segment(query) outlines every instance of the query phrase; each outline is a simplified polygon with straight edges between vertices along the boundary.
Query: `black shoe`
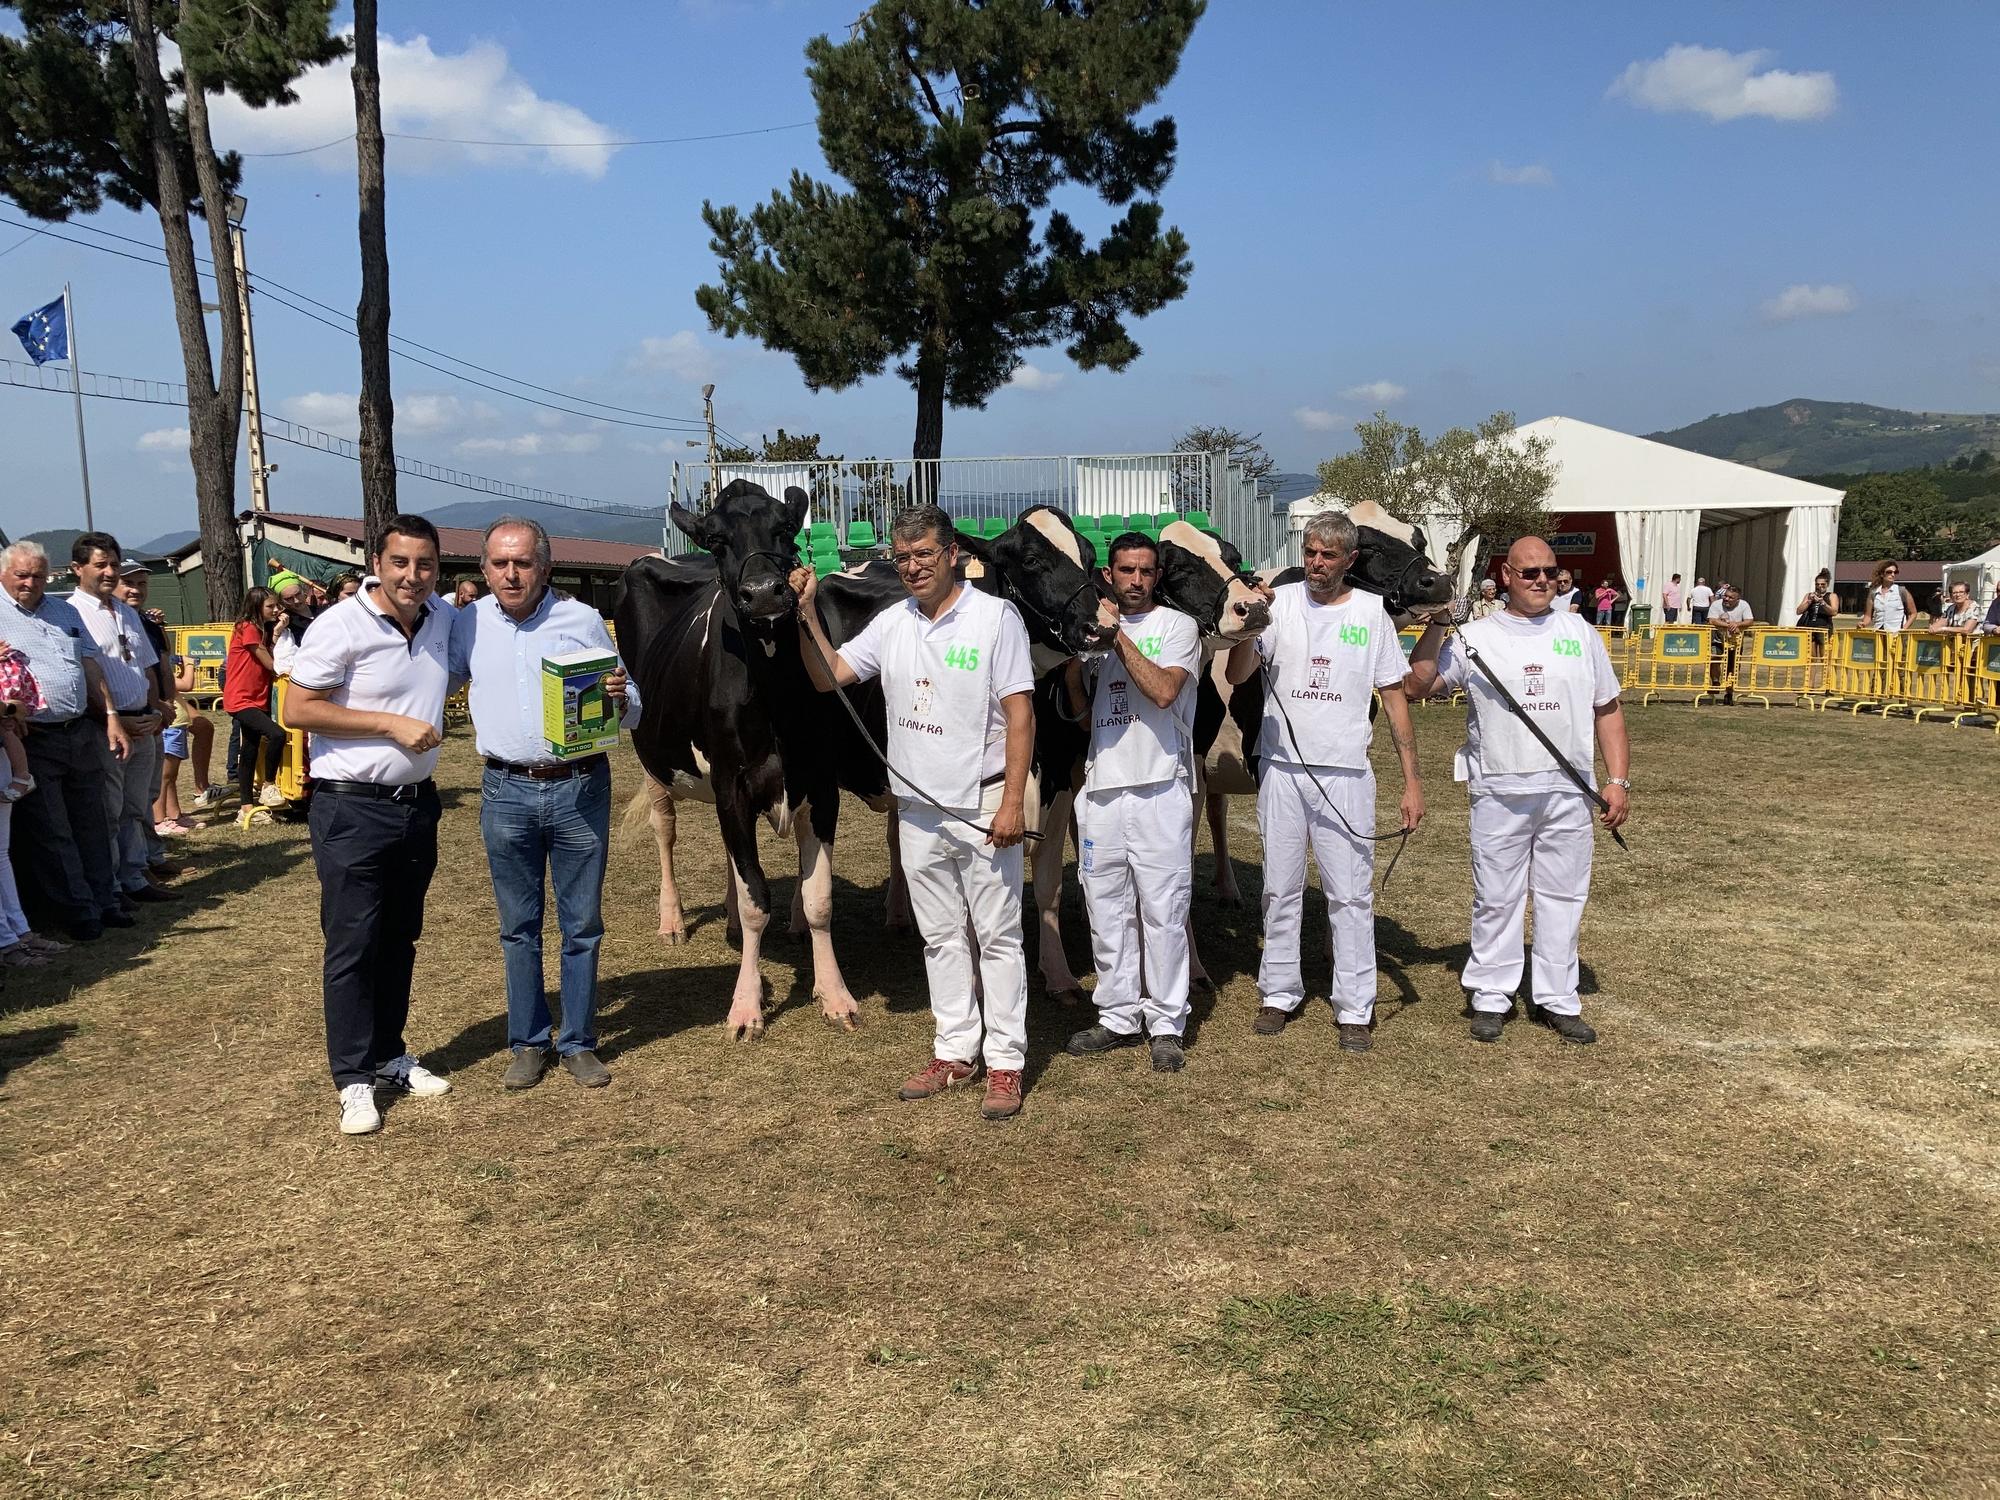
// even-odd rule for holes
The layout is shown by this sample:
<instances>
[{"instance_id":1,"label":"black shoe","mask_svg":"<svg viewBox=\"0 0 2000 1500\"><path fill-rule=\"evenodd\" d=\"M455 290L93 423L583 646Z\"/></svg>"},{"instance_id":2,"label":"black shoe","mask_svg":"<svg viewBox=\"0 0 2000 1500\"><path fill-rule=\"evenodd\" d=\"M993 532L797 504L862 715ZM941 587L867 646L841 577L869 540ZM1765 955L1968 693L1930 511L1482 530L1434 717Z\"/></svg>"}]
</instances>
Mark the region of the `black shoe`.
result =
<instances>
[{"instance_id":1,"label":"black shoe","mask_svg":"<svg viewBox=\"0 0 2000 1500\"><path fill-rule=\"evenodd\" d=\"M1473 1016L1470 1031L1472 1038L1477 1041L1490 1043L1499 1041L1508 1016L1505 1012L1476 1011Z\"/></svg>"},{"instance_id":2,"label":"black shoe","mask_svg":"<svg viewBox=\"0 0 2000 1500\"><path fill-rule=\"evenodd\" d=\"M609 1085L612 1076L593 1051L580 1051L564 1056L561 1060L562 1066L580 1086L587 1088L597 1088Z\"/></svg>"},{"instance_id":3,"label":"black shoe","mask_svg":"<svg viewBox=\"0 0 2000 1500\"><path fill-rule=\"evenodd\" d=\"M127 893L127 899L134 903L172 903L181 899L177 894L164 888L148 885Z\"/></svg>"},{"instance_id":4,"label":"black shoe","mask_svg":"<svg viewBox=\"0 0 2000 1500\"><path fill-rule=\"evenodd\" d=\"M102 938L104 929L99 921L93 919L88 921L63 924L62 929L66 936L77 942L92 942Z\"/></svg>"},{"instance_id":5,"label":"black shoe","mask_svg":"<svg viewBox=\"0 0 2000 1500\"><path fill-rule=\"evenodd\" d=\"M1143 1038L1139 1033L1118 1033L1100 1023L1078 1032L1069 1039L1065 1049L1070 1055L1087 1056L1139 1045Z\"/></svg>"},{"instance_id":6,"label":"black shoe","mask_svg":"<svg viewBox=\"0 0 2000 1500\"><path fill-rule=\"evenodd\" d=\"M1152 1036L1150 1040L1151 1067L1154 1072L1171 1073L1181 1071L1186 1060L1182 1038L1178 1034L1165 1033Z\"/></svg>"},{"instance_id":7,"label":"black shoe","mask_svg":"<svg viewBox=\"0 0 2000 1500\"><path fill-rule=\"evenodd\" d=\"M503 1074L503 1087L513 1092L535 1087L541 1080L547 1066L548 1048L525 1046L515 1050L509 1063Z\"/></svg>"},{"instance_id":8,"label":"black shoe","mask_svg":"<svg viewBox=\"0 0 2000 1500\"><path fill-rule=\"evenodd\" d=\"M1291 1013L1280 1008L1269 1006L1260 1006L1253 1023L1253 1033L1262 1036L1275 1036L1283 1032L1291 1017Z\"/></svg>"},{"instance_id":9,"label":"black shoe","mask_svg":"<svg viewBox=\"0 0 2000 1500\"><path fill-rule=\"evenodd\" d=\"M1582 1020L1580 1015L1553 1013L1540 1006L1531 1007L1532 1018L1538 1023L1555 1031L1564 1042L1579 1045L1587 1045L1595 1043L1597 1039L1594 1029Z\"/></svg>"},{"instance_id":10,"label":"black shoe","mask_svg":"<svg viewBox=\"0 0 2000 1500\"><path fill-rule=\"evenodd\" d=\"M1365 1023L1343 1023L1338 1024L1340 1051L1351 1053L1366 1053L1372 1049L1372 1036L1370 1026Z\"/></svg>"},{"instance_id":11,"label":"black shoe","mask_svg":"<svg viewBox=\"0 0 2000 1500\"><path fill-rule=\"evenodd\" d=\"M121 908L101 914L100 920L104 928L131 928L136 926L136 918Z\"/></svg>"}]
</instances>

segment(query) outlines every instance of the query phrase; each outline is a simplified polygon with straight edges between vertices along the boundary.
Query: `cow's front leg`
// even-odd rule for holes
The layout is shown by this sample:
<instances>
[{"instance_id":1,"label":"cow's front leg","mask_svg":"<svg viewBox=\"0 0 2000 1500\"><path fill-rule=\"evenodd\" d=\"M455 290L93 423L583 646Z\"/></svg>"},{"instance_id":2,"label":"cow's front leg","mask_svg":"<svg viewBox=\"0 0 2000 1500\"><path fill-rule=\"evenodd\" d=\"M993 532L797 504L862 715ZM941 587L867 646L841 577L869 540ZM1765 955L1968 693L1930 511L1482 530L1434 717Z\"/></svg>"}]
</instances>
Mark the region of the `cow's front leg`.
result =
<instances>
[{"instance_id":1,"label":"cow's front leg","mask_svg":"<svg viewBox=\"0 0 2000 1500\"><path fill-rule=\"evenodd\" d=\"M673 865L677 833L677 817L673 798L669 788L648 774L645 778L644 794L648 801L648 816L656 841L660 870L659 917L658 934L667 946L678 946L686 941L685 923Z\"/></svg>"},{"instance_id":2,"label":"cow's front leg","mask_svg":"<svg viewBox=\"0 0 2000 1500\"><path fill-rule=\"evenodd\" d=\"M1227 800L1221 794L1210 793L1205 796L1207 819L1211 837L1214 862L1212 886L1221 904L1231 907L1240 906L1242 900L1229 853Z\"/></svg>"},{"instance_id":3,"label":"cow's front leg","mask_svg":"<svg viewBox=\"0 0 2000 1500\"><path fill-rule=\"evenodd\" d=\"M762 942L770 921L770 888L758 861L755 819L742 807L719 798L717 811L725 849L730 857L731 889L741 926L742 937L740 965L725 1026L733 1039L760 1036L764 1029L764 986L760 968Z\"/></svg>"},{"instance_id":4,"label":"cow's front leg","mask_svg":"<svg viewBox=\"0 0 2000 1500\"><path fill-rule=\"evenodd\" d=\"M1085 996L1081 984L1067 963L1063 943L1060 912L1064 853L1069 828L1072 795L1066 788L1052 796L1040 822L1041 837L1033 855L1033 884L1039 935L1038 964L1046 991L1065 1005L1079 1004Z\"/></svg>"},{"instance_id":5,"label":"cow's front leg","mask_svg":"<svg viewBox=\"0 0 2000 1500\"><path fill-rule=\"evenodd\" d=\"M889 858L889 875L884 904L885 926L892 931L910 931L914 925L907 880L903 868L898 813L893 804L885 816L885 835Z\"/></svg>"},{"instance_id":6,"label":"cow's front leg","mask_svg":"<svg viewBox=\"0 0 2000 1500\"><path fill-rule=\"evenodd\" d=\"M801 816L795 822L800 864L798 904L811 937L814 993L828 1022L853 1031L859 1022L859 1007L840 972L831 935L832 875L831 842L823 842L811 827L811 817Z\"/></svg>"}]
</instances>

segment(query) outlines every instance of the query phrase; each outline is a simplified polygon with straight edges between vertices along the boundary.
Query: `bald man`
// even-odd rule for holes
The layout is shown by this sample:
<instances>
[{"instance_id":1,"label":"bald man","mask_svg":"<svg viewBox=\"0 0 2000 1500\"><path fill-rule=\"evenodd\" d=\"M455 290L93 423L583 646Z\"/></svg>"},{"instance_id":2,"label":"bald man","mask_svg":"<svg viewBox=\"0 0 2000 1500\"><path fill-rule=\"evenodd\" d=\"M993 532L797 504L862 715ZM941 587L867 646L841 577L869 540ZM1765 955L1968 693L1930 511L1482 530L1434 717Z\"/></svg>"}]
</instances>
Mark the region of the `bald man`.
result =
<instances>
[{"instance_id":1,"label":"bald man","mask_svg":"<svg viewBox=\"0 0 2000 1500\"><path fill-rule=\"evenodd\" d=\"M1438 623L1427 623L1411 655L1404 688L1414 700L1462 690L1468 697L1468 736L1455 761L1455 778L1469 783L1474 892L1470 958L1461 976L1473 1008L1472 1038L1497 1043L1523 976L1523 935L1527 898L1533 894L1536 926L1530 1016L1572 1044L1592 1044L1597 1036L1580 1015L1578 941L1593 857L1592 805L1463 651L1468 643L1576 769L1591 780L1600 744L1608 777L1603 789L1606 827L1622 826L1629 812L1629 745L1615 673L1599 634L1581 615L1554 606L1560 590L1554 554L1545 540L1530 536L1514 543L1502 568L1505 610L1459 627L1464 643L1448 640Z\"/></svg>"}]
</instances>

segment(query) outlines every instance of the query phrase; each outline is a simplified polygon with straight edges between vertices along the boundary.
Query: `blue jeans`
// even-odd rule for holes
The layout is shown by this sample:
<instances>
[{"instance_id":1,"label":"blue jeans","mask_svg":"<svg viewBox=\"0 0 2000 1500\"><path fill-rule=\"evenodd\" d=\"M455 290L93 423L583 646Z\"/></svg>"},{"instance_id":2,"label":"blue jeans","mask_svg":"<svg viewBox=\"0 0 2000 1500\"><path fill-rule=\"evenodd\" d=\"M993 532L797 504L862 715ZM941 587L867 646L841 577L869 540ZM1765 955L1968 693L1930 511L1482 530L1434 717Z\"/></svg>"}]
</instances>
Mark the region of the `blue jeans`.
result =
<instances>
[{"instance_id":1,"label":"blue jeans","mask_svg":"<svg viewBox=\"0 0 2000 1500\"><path fill-rule=\"evenodd\" d=\"M545 870L553 883L562 942L560 972L562 1028L554 1043L561 1056L594 1049L598 960L603 930L601 902L608 850L611 795L608 759L601 758L570 779L541 781L489 768L483 772L480 822L498 909L506 982L510 1049L550 1046L553 1021L545 993L542 948Z\"/></svg>"}]
</instances>

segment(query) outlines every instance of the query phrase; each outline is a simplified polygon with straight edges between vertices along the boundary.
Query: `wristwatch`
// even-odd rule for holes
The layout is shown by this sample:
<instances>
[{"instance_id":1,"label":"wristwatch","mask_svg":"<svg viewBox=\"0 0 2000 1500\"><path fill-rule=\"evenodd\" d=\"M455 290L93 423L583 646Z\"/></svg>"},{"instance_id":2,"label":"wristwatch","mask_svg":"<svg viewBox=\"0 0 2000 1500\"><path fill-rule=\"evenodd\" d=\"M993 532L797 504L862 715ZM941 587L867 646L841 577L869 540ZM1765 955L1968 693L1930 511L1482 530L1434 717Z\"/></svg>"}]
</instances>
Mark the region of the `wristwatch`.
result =
<instances>
[{"instance_id":1,"label":"wristwatch","mask_svg":"<svg viewBox=\"0 0 2000 1500\"><path fill-rule=\"evenodd\" d=\"M1607 784L1617 786L1629 793L1632 785L1629 779L1624 777L1613 777L1607 779Z\"/></svg>"}]
</instances>

